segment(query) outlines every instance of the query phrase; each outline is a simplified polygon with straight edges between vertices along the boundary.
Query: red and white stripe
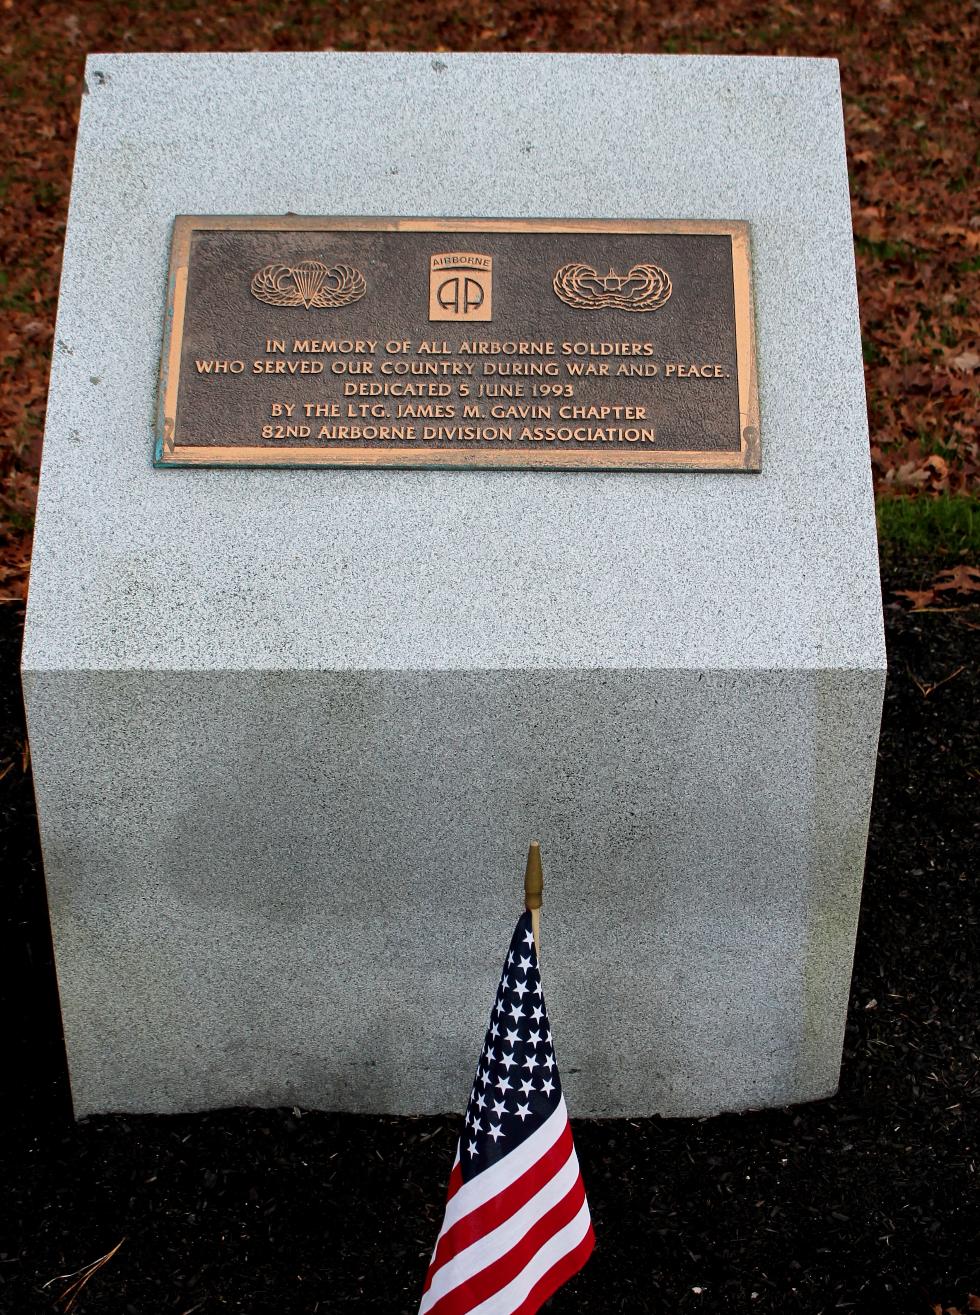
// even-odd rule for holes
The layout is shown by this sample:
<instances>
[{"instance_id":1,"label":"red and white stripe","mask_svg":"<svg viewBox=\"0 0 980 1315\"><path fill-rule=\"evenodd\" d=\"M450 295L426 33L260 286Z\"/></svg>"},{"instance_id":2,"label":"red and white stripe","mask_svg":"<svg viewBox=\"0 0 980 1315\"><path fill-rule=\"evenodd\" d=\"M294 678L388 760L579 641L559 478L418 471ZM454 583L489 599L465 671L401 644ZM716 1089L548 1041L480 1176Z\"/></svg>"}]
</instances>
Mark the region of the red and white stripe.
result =
<instances>
[{"instance_id":1,"label":"red and white stripe","mask_svg":"<svg viewBox=\"0 0 980 1315\"><path fill-rule=\"evenodd\" d=\"M563 1097L555 1110L529 1138L467 1183L463 1183L458 1156L451 1175L445 1216L428 1272L418 1315L532 1315L565 1282L584 1265L594 1247L594 1234Z\"/></svg>"}]
</instances>

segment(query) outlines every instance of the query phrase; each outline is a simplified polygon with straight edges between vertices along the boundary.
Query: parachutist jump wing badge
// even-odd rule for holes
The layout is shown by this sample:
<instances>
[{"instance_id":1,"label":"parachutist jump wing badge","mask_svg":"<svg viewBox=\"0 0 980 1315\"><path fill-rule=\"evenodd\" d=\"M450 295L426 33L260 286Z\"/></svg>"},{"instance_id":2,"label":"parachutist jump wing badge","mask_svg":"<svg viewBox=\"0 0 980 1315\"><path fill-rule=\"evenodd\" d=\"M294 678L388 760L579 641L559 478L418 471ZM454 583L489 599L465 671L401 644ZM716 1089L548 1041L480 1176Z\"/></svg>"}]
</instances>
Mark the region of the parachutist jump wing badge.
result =
<instances>
[{"instance_id":1,"label":"parachutist jump wing badge","mask_svg":"<svg viewBox=\"0 0 980 1315\"><path fill-rule=\"evenodd\" d=\"M638 264L633 266L626 275L619 275L610 267L607 275L601 277L593 267L580 263L570 263L563 266L555 273L553 283L555 294L568 305L578 308L591 310L609 308L640 312L657 310L665 304L672 292L671 280L665 270L653 264Z\"/></svg>"},{"instance_id":2,"label":"parachutist jump wing badge","mask_svg":"<svg viewBox=\"0 0 980 1315\"><path fill-rule=\"evenodd\" d=\"M334 308L354 303L366 294L365 276L351 266L340 264L330 267L321 261L309 259L294 266L270 264L256 273L251 282L252 295L263 302L275 306L303 306L307 308Z\"/></svg>"}]
</instances>

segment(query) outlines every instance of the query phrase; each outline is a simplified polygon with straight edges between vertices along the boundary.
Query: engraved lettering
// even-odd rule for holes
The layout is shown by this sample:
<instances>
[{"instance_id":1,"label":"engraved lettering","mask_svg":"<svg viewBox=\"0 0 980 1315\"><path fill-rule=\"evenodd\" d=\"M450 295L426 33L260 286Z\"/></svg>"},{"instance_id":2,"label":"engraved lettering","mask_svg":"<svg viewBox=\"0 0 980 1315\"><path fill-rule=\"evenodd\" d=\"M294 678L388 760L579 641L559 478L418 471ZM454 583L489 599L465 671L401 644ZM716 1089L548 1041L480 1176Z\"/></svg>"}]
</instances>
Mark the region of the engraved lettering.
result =
<instances>
[{"instance_id":1,"label":"engraved lettering","mask_svg":"<svg viewBox=\"0 0 980 1315\"><path fill-rule=\"evenodd\" d=\"M244 371L245 363L241 360L198 360L194 363L198 374L238 374Z\"/></svg>"}]
</instances>

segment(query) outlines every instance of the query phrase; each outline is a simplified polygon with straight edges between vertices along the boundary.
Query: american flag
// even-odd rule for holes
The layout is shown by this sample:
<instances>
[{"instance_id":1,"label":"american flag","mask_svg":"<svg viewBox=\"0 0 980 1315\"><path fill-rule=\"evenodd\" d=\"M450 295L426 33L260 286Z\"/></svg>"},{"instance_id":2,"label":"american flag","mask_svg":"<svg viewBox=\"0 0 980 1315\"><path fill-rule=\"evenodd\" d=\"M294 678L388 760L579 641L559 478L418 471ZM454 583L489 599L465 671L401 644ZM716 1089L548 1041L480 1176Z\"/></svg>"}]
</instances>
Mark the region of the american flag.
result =
<instances>
[{"instance_id":1,"label":"american flag","mask_svg":"<svg viewBox=\"0 0 980 1315\"><path fill-rule=\"evenodd\" d=\"M500 980L449 1183L445 1215L427 1275L418 1315L533 1315L558 1288L582 1268L594 1247L594 1234L558 1074L539 973L530 913L525 912L517 924Z\"/></svg>"}]
</instances>

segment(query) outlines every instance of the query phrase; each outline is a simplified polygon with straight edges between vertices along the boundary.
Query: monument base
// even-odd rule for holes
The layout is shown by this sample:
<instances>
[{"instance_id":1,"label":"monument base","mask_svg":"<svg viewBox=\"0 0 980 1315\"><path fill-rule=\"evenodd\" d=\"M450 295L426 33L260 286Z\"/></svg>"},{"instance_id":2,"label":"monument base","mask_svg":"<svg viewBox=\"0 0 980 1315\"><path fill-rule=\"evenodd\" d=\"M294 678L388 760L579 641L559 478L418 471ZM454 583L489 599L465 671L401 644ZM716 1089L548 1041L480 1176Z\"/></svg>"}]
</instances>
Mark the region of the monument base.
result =
<instances>
[{"instance_id":1,"label":"monument base","mask_svg":"<svg viewBox=\"0 0 980 1315\"><path fill-rule=\"evenodd\" d=\"M171 1111L241 1104L416 1113L463 1106L509 926L521 905L522 860L529 836L541 839L546 879L541 962L569 1106L580 1115L697 1115L829 1096L836 1086L857 914L879 704L877 678L823 673L514 671L451 673L104 673L31 675L27 687L51 901L64 975L62 997L76 1111Z\"/></svg>"}]
</instances>

